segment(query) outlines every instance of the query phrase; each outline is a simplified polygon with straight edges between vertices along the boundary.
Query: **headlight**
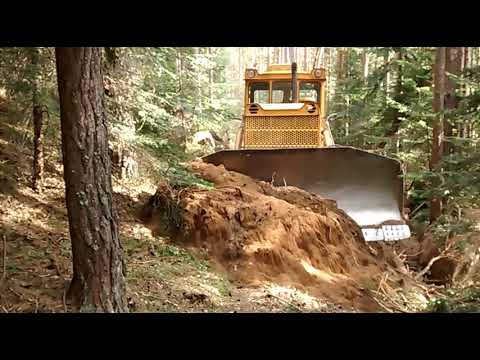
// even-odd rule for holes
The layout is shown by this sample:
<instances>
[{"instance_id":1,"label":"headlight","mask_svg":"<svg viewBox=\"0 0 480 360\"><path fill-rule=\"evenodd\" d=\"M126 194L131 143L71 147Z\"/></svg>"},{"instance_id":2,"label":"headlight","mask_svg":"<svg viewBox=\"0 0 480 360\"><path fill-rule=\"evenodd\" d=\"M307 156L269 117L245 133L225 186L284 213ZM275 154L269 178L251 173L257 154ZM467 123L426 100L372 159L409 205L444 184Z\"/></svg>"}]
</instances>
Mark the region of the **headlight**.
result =
<instances>
[{"instance_id":1,"label":"headlight","mask_svg":"<svg viewBox=\"0 0 480 360\"><path fill-rule=\"evenodd\" d=\"M253 78L255 75L255 70L251 69L248 69L246 73L248 78Z\"/></svg>"}]
</instances>

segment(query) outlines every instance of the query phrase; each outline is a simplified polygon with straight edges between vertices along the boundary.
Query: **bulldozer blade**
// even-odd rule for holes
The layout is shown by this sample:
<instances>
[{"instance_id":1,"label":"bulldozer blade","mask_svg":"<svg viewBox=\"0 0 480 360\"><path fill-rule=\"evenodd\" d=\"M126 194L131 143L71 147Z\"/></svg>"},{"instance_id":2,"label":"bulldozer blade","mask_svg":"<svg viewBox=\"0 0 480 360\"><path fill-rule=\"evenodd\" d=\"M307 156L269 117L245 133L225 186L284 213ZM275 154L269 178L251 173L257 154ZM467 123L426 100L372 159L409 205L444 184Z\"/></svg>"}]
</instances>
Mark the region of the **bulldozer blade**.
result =
<instances>
[{"instance_id":1,"label":"bulldozer blade","mask_svg":"<svg viewBox=\"0 0 480 360\"><path fill-rule=\"evenodd\" d=\"M250 150L225 150L204 157L203 161L216 165L222 165L228 170L238 172L259 180L270 182L277 186L294 186L336 201L339 208L343 210L361 227L365 240L369 241L388 240L398 240L410 237L410 231L403 218L403 182L400 162L396 160L347 146L336 146L321 148Z\"/></svg>"}]
</instances>

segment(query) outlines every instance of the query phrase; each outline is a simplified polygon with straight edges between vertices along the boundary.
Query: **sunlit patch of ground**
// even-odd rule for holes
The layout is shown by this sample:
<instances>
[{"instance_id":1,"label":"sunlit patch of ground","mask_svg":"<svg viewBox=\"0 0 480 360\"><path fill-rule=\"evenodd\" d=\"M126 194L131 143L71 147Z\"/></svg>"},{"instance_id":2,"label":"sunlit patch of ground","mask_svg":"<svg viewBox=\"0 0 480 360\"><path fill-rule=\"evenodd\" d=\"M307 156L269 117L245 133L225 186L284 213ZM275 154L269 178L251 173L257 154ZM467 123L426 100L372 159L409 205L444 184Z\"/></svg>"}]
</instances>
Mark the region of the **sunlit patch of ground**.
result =
<instances>
[{"instance_id":1,"label":"sunlit patch of ground","mask_svg":"<svg viewBox=\"0 0 480 360\"><path fill-rule=\"evenodd\" d=\"M63 170L59 137L45 139L45 177L42 193L36 193L30 189L31 165L31 133L18 122L14 125L8 124L8 119L2 118L0 124L0 261L5 260L5 279L0 285L0 312L63 312L72 310L64 300L64 295L72 274L71 263L71 250L64 196ZM120 222L120 234L127 260L127 283L130 311L137 312L245 312L338 311L334 305L322 303L297 290L284 288L270 284L247 288L230 282L227 276L213 269L208 262L201 260L188 251L169 243L168 239L152 236L151 232L138 220L138 213L144 201L155 192L158 180L153 173L133 181L113 180L114 197ZM152 168L150 162L154 160L146 154L140 154L144 168ZM3 260L3 246L5 238L6 255Z\"/></svg>"}]
</instances>

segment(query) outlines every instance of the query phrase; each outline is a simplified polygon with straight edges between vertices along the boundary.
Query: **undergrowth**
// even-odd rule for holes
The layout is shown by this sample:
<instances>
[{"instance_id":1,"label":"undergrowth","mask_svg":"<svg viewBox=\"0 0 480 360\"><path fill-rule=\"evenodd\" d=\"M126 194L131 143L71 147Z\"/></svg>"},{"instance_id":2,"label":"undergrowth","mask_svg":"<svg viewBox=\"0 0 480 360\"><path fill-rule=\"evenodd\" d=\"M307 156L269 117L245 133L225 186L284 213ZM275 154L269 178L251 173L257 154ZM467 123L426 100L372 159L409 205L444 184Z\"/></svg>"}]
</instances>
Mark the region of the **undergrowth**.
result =
<instances>
[{"instance_id":1,"label":"undergrowth","mask_svg":"<svg viewBox=\"0 0 480 360\"><path fill-rule=\"evenodd\" d=\"M426 312L443 313L473 313L480 312L480 289L476 287L471 287L463 289L450 289L445 291L445 297L436 299L429 303Z\"/></svg>"}]
</instances>

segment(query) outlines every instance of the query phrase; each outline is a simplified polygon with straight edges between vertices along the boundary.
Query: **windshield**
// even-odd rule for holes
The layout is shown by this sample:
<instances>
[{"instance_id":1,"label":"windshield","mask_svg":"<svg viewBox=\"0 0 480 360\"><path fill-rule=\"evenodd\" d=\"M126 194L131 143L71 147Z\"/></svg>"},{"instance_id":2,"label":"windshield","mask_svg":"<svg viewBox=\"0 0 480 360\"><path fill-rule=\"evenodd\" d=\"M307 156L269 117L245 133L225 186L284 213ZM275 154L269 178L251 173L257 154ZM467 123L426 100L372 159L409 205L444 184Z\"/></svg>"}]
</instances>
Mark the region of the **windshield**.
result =
<instances>
[{"instance_id":1,"label":"windshield","mask_svg":"<svg viewBox=\"0 0 480 360\"><path fill-rule=\"evenodd\" d=\"M250 85L249 90L249 103L268 103L269 101L269 83L267 82L255 82Z\"/></svg>"},{"instance_id":2,"label":"windshield","mask_svg":"<svg viewBox=\"0 0 480 360\"><path fill-rule=\"evenodd\" d=\"M292 84L290 81L274 81L272 84L272 103L290 103L292 100L292 96L291 92Z\"/></svg>"},{"instance_id":3,"label":"windshield","mask_svg":"<svg viewBox=\"0 0 480 360\"><path fill-rule=\"evenodd\" d=\"M318 102L319 99L320 85L318 82L302 81L301 83L300 81L299 98L299 102L306 101L311 101Z\"/></svg>"},{"instance_id":4,"label":"windshield","mask_svg":"<svg viewBox=\"0 0 480 360\"><path fill-rule=\"evenodd\" d=\"M280 80L278 81L272 81L271 98L270 97L270 81L259 81L251 82L248 87L248 101L250 104L255 103L292 103L292 85L290 80ZM320 83L317 81L299 81L299 96L298 98L299 102L310 101L318 103L320 98Z\"/></svg>"}]
</instances>

